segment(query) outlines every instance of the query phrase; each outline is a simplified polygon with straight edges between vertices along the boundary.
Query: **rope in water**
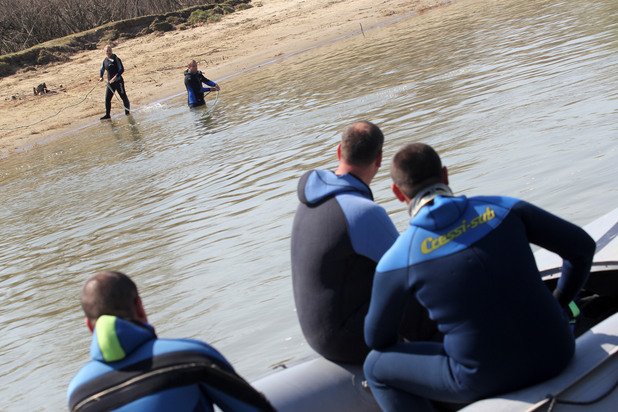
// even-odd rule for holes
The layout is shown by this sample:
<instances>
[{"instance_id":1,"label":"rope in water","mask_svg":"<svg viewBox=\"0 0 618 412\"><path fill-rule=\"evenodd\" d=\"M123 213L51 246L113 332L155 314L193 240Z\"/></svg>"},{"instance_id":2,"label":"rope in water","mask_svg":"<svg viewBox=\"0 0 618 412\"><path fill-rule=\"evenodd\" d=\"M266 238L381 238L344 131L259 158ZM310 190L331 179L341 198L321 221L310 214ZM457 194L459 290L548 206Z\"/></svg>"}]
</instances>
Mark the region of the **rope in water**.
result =
<instances>
[{"instance_id":1,"label":"rope in water","mask_svg":"<svg viewBox=\"0 0 618 412\"><path fill-rule=\"evenodd\" d=\"M18 126L10 128L0 127L0 131L13 131L34 126L45 121L50 119L58 115L63 111L69 108L77 106L85 101L88 97L94 90L98 86L94 86L79 102L72 104L66 106L61 108L55 113L51 115L29 124L25 125ZM212 114L218 102L219 98L219 91L217 91L214 101L212 105L206 112L207 116L208 115ZM106 81L106 85L120 103L125 110L130 111L130 109L124 106L124 104Z\"/></svg>"},{"instance_id":2,"label":"rope in water","mask_svg":"<svg viewBox=\"0 0 618 412\"><path fill-rule=\"evenodd\" d=\"M211 107L206 111L206 115L211 115L215 108L218 102L219 98L220 91L218 89L216 92L216 95ZM209 91L207 95L210 94L210 91Z\"/></svg>"}]
</instances>

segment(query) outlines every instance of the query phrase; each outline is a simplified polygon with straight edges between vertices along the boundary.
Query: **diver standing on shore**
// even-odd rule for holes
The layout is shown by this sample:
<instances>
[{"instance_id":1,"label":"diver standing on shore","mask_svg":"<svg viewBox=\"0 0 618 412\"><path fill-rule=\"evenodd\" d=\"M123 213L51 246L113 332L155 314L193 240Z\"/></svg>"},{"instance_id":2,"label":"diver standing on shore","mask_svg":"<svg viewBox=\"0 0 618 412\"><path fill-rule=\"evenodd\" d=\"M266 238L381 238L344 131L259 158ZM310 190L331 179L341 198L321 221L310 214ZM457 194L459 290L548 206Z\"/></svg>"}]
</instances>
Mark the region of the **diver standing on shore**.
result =
<instances>
[{"instance_id":1,"label":"diver standing on shore","mask_svg":"<svg viewBox=\"0 0 618 412\"><path fill-rule=\"evenodd\" d=\"M99 81L103 81L103 75L106 70L108 74L108 79L106 87L105 105L106 113L101 119L102 120L111 118L110 114L111 110L111 101L113 94L117 91L123 102L126 116L130 115L130 103L126 93L124 82L122 75L124 71L124 67L121 60L116 55L112 53L112 47L108 45L104 48L106 55L101 67Z\"/></svg>"},{"instance_id":2,"label":"diver standing on shore","mask_svg":"<svg viewBox=\"0 0 618 412\"><path fill-rule=\"evenodd\" d=\"M196 60L191 60L188 64L187 69L184 73L184 81L188 95L188 104L191 108L205 105L205 92L215 91L219 91L220 89L219 85L215 82L205 77L201 71L198 71ZM209 87L203 87L202 83L211 86Z\"/></svg>"}]
</instances>

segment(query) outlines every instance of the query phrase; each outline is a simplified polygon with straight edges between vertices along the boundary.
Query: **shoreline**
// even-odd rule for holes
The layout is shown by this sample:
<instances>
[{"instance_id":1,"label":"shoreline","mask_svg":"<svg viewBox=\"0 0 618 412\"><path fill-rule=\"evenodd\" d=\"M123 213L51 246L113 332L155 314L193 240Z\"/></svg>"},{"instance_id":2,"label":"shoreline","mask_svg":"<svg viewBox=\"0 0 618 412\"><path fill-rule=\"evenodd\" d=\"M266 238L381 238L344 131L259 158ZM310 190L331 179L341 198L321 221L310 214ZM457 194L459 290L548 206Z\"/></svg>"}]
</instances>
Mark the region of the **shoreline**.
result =
<instances>
[{"instance_id":1,"label":"shoreline","mask_svg":"<svg viewBox=\"0 0 618 412\"><path fill-rule=\"evenodd\" d=\"M372 0L314 0L310 1L265 0L253 2L253 8L226 15L221 22L158 35L151 34L115 44L114 49L126 67L127 94L135 108L171 100L186 93L180 74L185 68L185 60L195 58L206 76L220 82L284 61L310 51L401 22L423 12L453 3L449 0L384 1L378 8ZM99 50L85 51L72 56L69 62L51 64L18 73L0 80L0 161L96 125L104 107L104 93L98 88L98 69L104 56L103 51ZM32 87L44 80L52 93L41 96L32 96ZM215 48L204 53L194 53L203 50L204 43L213 44ZM112 115L120 113L115 101L112 105ZM166 62L173 62L173 65L156 66Z\"/></svg>"}]
</instances>

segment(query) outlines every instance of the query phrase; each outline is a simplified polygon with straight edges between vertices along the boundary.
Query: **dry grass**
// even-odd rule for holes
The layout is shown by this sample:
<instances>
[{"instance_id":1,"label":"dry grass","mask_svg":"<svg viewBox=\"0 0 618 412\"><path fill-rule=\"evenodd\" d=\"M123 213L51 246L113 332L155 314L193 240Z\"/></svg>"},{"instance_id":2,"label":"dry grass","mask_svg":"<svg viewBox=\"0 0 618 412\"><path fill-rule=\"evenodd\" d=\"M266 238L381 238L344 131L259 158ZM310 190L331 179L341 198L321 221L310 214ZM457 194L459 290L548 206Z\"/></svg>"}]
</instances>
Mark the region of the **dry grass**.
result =
<instances>
[{"instance_id":1,"label":"dry grass","mask_svg":"<svg viewBox=\"0 0 618 412\"><path fill-rule=\"evenodd\" d=\"M199 12L203 17L200 21L215 22L219 20L221 15L250 7L251 0L187 0L183 1L169 0L108 0L105 5L124 11L130 18L118 18L121 14L114 12L103 13L106 17L106 21L98 14L79 12L84 8L90 7L94 10L102 7L100 2L92 0L34 0L19 2L8 0L0 0L0 54L0 77L4 77L15 73L19 70L32 66L68 60L71 55L79 51L95 49L102 43L112 43L117 40L130 38L158 31L162 32L185 28L200 22L195 19L189 20L192 13ZM68 15L82 16L82 20L68 19ZM191 3L201 3L190 7L178 8ZM70 25L61 23L72 20ZM51 15L50 7L55 10ZM131 7L135 3L141 6ZM156 14L161 9L164 13Z\"/></svg>"}]
</instances>

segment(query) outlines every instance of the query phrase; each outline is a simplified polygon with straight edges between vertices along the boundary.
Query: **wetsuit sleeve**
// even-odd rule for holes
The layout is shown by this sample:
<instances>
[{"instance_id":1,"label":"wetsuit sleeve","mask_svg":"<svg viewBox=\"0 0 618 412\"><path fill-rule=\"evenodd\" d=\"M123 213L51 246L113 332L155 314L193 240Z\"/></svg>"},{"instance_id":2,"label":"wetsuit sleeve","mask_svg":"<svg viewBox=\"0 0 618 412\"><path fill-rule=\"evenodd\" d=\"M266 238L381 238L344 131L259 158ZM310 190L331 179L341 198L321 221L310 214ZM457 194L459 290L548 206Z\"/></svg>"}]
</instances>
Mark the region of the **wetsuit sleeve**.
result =
<instances>
[{"instance_id":1,"label":"wetsuit sleeve","mask_svg":"<svg viewBox=\"0 0 618 412\"><path fill-rule=\"evenodd\" d=\"M398 331L408 297L408 293L406 289L406 282L408 267L385 272L377 271L374 278L369 309L365 321L364 333L366 344L373 349L380 349L397 343L398 339Z\"/></svg>"},{"instance_id":2,"label":"wetsuit sleeve","mask_svg":"<svg viewBox=\"0 0 618 412\"><path fill-rule=\"evenodd\" d=\"M562 273L556 288L553 293L556 298L563 307L569 304L576 296L588 277L596 247L594 240L581 228L529 203L521 201L513 207L513 211L519 215L525 226L527 235L530 242L557 254L563 259Z\"/></svg>"},{"instance_id":3,"label":"wetsuit sleeve","mask_svg":"<svg viewBox=\"0 0 618 412\"><path fill-rule=\"evenodd\" d=\"M213 81L207 78L200 73L200 82L203 83L207 84L208 86L215 87L217 84Z\"/></svg>"},{"instance_id":4,"label":"wetsuit sleeve","mask_svg":"<svg viewBox=\"0 0 618 412\"><path fill-rule=\"evenodd\" d=\"M355 253L367 257L376 263L381 259L384 254L393 244L399 235L396 228L384 209L372 201L358 196L354 194L343 194L336 197L345 216L351 242Z\"/></svg>"},{"instance_id":5,"label":"wetsuit sleeve","mask_svg":"<svg viewBox=\"0 0 618 412\"><path fill-rule=\"evenodd\" d=\"M124 72L124 67L121 60L118 56L116 56L117 66L118 70L116 76L121 76Z\"/></svg>"},{"instance_id":6,"label":"wetsuit sleeve","mask_svg":"<svg viewBox=\"0 0 618 412\"><path fill-rule=\"evenodd\" d=\"M357 253L370 258L375 262L379 261L389 248L393 245L399 234L392 221L383 208L377 206L372 210L362 215L356 224L350 226L351 238L354 249Z\"/></svg>"},{"instance_id":7,"label":"wetsuit sleeve","mask_svg":"<svg viewBox=\"0 0 618 412\"><path fill-rule=\"evenodd\" d=\"M101 66L100 71L100 78L102 78L104 74L105 70L105 59L104 59Z\"/></svg>"}]
</instances>

